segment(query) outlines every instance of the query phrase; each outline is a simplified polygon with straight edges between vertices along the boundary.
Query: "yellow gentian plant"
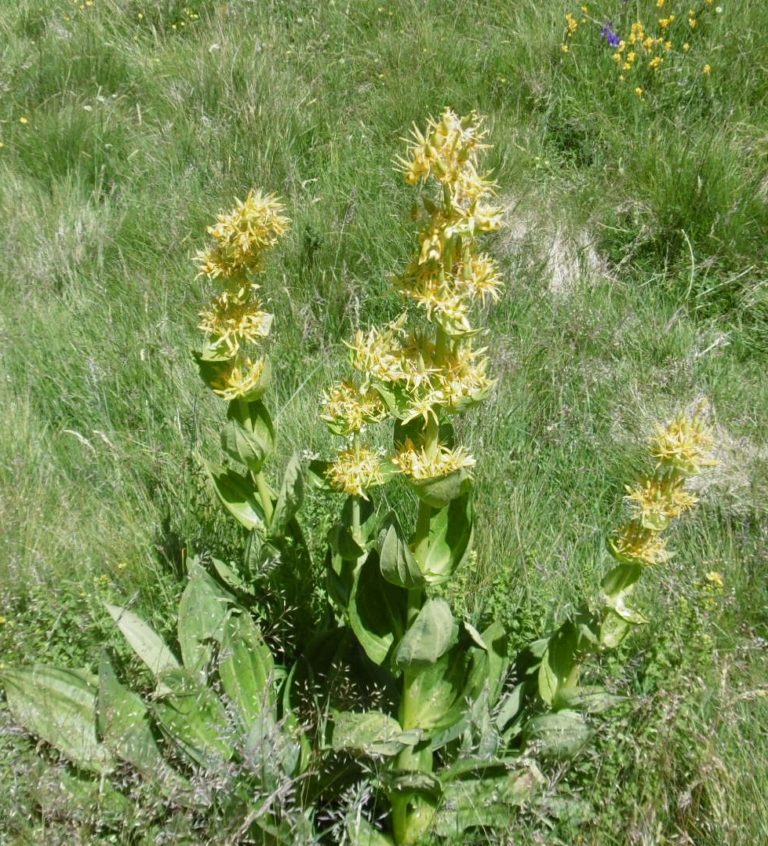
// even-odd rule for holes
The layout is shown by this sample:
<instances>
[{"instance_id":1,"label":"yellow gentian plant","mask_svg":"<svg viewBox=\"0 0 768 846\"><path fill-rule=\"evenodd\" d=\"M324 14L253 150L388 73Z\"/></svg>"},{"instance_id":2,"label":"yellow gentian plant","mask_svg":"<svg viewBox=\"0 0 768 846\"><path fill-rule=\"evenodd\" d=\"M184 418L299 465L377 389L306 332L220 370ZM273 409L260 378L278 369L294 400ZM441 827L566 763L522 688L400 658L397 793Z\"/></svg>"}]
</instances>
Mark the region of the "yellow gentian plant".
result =
<instances>
[{"instance_id":1,"label":"yellow gentian plant","mask_svg":"<svg viewBox=\"0 0 768 846\"><path fill-rule=\"evenodd\" d=\"M221 504L248 530L248 559L268 560L281 587L296 587L295 664L279 667L253 618L259 600L243 575L222 562L189 558L188 581L180 600L174 649L127 607L107 606L107 612L156 679L156 688L147 701L122 685L105 656L97 673L40 666L2 672L9 707L16 720L101 781L128 764L167 796L169 804L200 815L215 785L232 842L316 842L322 809L338 814L341 788L365 779L388 804L381 828L360 813L347 815L345 836L352 844L414 846L431 836L454 838L466 829L505 829L516 806L532 801L544 781L535 759L574 754L590 735L585 715L607 709L617 700L599 687L580 685L583 667L593 654L616 647L643 618L629 603L640 576L668 562L667 527L697 504L689 480L712 464L713 438L700 411L658 428L649 445L653 471L627 490L628 517L606 542L615 564L602 581L599 595L512 659L505 629L496 621L480 631L454 615L443 588L470 556L474 536L472 454L457 439L452 421L485 398L494 385L476 321L478 311L498 298L502 283L498 265L481 248L482 237L502 226L502 210L494 199L494 184L480 166L486 134L480 117L446 111L413 134L398 167L419 193L420 225L412 259L393 281L406 302L401 316L385 326L358 332L348 344L352 373L325 392L320 417L340 443L332 461L290 462L276 493L266 477L264 464L274 449L275 428L264 402L271 368L263 348L273 324L257 283L267 255L289 223L277 198L253 191L210 227L211 246L196 257L201 274L215 287L210 304L199 314L204 340L195 357L204 383L229 405L220 443L231 464L208 467ZM314 631L307 608L316 583L298 516L305 472L320 487L345 497L338 520L328 537L325 622ZM394 481L411 489L417 512L377 511L378 489ZM381 449L374 428L391 425L391 448Z\"/></svg>"}]
</instances>

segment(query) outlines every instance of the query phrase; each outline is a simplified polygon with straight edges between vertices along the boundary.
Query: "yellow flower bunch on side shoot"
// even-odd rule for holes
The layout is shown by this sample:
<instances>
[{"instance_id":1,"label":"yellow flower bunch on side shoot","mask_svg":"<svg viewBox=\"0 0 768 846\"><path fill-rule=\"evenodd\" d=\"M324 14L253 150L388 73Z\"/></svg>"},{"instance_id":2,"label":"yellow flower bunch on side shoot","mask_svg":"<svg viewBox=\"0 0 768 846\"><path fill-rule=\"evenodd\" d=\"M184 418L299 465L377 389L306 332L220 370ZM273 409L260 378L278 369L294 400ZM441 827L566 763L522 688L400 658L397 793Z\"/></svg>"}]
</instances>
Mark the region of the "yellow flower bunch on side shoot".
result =
<instances>
[{"instance_id":1,"label":"yellow flower bunch on side shoot","mask_svg":"<svg viewBox=\"0 0 768 846\"><path fill-rule=\"evenodd\" d=\"M631 518L620 527L609 541L609 551L620 562L647 566L664 562L672 557L661 534L667 529L670 522L695 506L698 500L685 486L690 479L716 463L712 455L714 439L701 414L690 417L681 414L664 427L659 426L650 443L650 454L657 463L653 475L627 490L626 500L632 512Z\"/></svg>"},{"instance_id":2,"label":"yellow flower bunch on side shoot","mask_svg":"<svg viewBox=\"0 0 768 846\"><path fill-rule=\"evenodd\" d=\"M265 357L252 355L248 348L256 346L269 336L273 316L264 309L254 277L263 270L264 255L287 230L289 221L283 214L283 206L275 197L251 190L244 201L236 200L236 207L229 212L219 214L216 223L208 229L214 244L194 257L202 275L212 281L218 289L207 308L200 313L199 327L205 335L203 350L197 357L201 375L211 389L219 396L228 400L242 399L257 400L268 386L269 366Z\"/></svg>"}]
</instances>

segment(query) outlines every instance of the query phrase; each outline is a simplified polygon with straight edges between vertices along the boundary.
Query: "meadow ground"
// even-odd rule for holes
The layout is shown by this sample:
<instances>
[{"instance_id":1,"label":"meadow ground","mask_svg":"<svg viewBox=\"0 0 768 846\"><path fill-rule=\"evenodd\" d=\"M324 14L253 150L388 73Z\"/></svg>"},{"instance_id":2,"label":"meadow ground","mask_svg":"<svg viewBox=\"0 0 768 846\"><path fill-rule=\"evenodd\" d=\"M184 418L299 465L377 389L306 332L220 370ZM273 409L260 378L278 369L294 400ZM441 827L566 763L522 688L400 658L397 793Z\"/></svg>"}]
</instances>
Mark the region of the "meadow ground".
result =
<instances>
[{"instance_id":1,"label":"meadow ground","mask_svg":"<svg viewBox=\"0 0 768 846\"><path fill-rule=\"evenodd\" d=\"M200 470L199 455L216 455L222 407L199 382L190 354L204 292L191 261L214 214L255 185L282 195L293 223L263 281L275 318L271 401L280 425L282 458L297 448L328 450L330 438L314 420L319 395L344 363L343 337L399 311L387 277L402 267L412 247L411 194L391 165L410 126L447 107L486 114L494 173L509 221L491 247L505 269L505 296L489 317L488 345L498 383L492 399L470 418L463 434L478 459L478 553L453 601L473 618L499 612L521 644L595 589L604 566L603 538L619 518L624 487L642 470L645 439L654 425L705 395L713 406L721 463L704 484L700 509L675 532L673 561L648 580L640 603L650 621L620 653L594 670L630 701L597 723L595 744L573 762L549 768L549 800L509 822L509 843L756 844L768 841L768 734L766 542L768 535L768 246L768 6L761 0L724 1L690 33L690 50L638 81L620 81L607 39L585 20L562 51L568 10L582 17L576 4L539 0L326 0L156 0L18 0L0 5L0 615L0 659L6 667L35 661L92 667L102 646L126 654L104 620L103 599L130 603L166 632L181 589L180 559L186 548L235 555L243 539L219 510ZM34 745L0 709L0 840L9 843L131 842L130 828L146 824L141 812L117 821L98 805L70 814L41 772ZM161 828L150 842L217 842L211 832L187 840ZM318 520L331 506L316 502Z\"/></svg>"}]
</instances>

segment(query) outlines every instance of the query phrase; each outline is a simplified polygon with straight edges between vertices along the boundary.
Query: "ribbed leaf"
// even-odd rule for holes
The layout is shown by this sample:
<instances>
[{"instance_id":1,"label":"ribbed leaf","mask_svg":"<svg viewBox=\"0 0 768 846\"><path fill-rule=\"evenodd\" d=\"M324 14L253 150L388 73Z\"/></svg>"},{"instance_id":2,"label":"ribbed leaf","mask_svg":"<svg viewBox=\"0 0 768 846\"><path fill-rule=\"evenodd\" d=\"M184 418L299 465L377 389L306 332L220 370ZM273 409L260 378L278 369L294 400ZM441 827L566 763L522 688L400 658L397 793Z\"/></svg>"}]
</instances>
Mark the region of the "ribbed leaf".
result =
<instances>
[{"instance_id":1,"label":"ribbed leaf","mask_svg":"<svg viewBox=\"0 0 768 846\"><path fill-rule=\"evenodd\" d=\"M415 745L421 738L421 731L413 731L404 732L396 719L380 711L370 711L362 713L342 711L334 711L331 716L332 721L331 744L332 749L339 751L345 750L370 755L395 755L405 747Z\"/></svg>"},{"instance_id":2,"label":"ribbed leaf","mask_svg":"<svg viewBox=\"0 0 768 846\"><path fill-rule=\"evenodd\" d=\"M97 721L99 733L105 745L119 758L131 764L146 777L161 778L170 771L158 748L151 727L149 714L146 706L139 696L120 684L107 657L103 655L99 670L99 682L97 706Z\"/></svg>"},{"instance_id":3,"label":"ribbed leaf","mask_svg":"<svg viewBox=\"0 0 768 846\"><path fill-rule=\"evenodd\" d=\"M424 585L424 578L410 548L397 518L393 511L384 518L382 529L379 535L379 552L381 572L384 578L393 585L409 589Z\"/></svg>"},{"instance_id":4,"label":"ribbed leaf","mask_svg":"<svg viewBox=\"0 0 768 846\"><path fill-rule=\"evenodd\" d=\"M251 726L265 706L270 707L276 703L272 690L274 667L273 658L257 626L247 614L231 615L225 624L218 670L224 691L246 727Z\"/></svg>"},{"instance_id":5,"label":"ribbed leaf","mask_svg":"<svg viewBox=\"0 0 768 846\"><path fill-rule=\"evenodd\" d=\"M96 678L84 671L38 666L4 671L0 677L4 685L9 708L15 720L30 732L53 746L72 762L83 769L100 773L110 772L114 765L114 760L107 747L99 742L96 733Z\"/></svg>"},{"instance_id":6,"label":"ribbed leaf","mask_svg":"<svg viewBox=\"0 0 768 846\"><path fill-rule=\"evenodd\" d=\"M209 465L208 471L217 494L224 507L247 529L251 530L265 527L265 519L263 510L255 495L255 486L247 477L238 473L233 470Z\"/></svg>"},{"instance_id":7,"label":"ribbed leaf","mask_svg":"<svg viewBox=\"0 0 768 846\"><path fill-rule=\"evenodd\" d=\"M249 402L238 399L230 402L227 411L227 422L221 433L222 447L227 454L244 464L251 472L259 473L265 460L274 449L274 427L268 411L261 401Z\"/></svg>"},{"instance_id":8,"label":"ribbed leaf","mask_svg":"<svg viewBox=\"0 0 768 846\"><path fill-rule=\"evenodd\" d=\"M435 817L435 832L442 837L451 838L470 828L505 829L516 808L530 800L540 790L544 780L538 771L532 766L524 770L496 776L485 775L481 778L467 779L451 781L444 785L443 801Z\"/></svg>"},{"instance_id":9,"label":"ribbed leaf","mask_svg":"<svg viewBox=\"0 0 768 846\"><path fill-rule=\"evenodd\" d=\"M588 740L591 733L589 727L583 717L577 712L570 710L562 710L557 712L544 714L536 717L529 721L524 730L524 737L528 744L535 744L540 755L558 758L568 758L577 753Z\"/></svg>"},{"instance_id":10,"label":"ribbed leaf","mask_svg":"<svg viewBox=\"0 0 768 846\"><path fill-rule=\"evenodd\" d=\"M447 581L464 560L470 550L473 534L471 491L450 502L448 506L437 511L430 519L429 542L424 560L419 561L421 570L428 584L439 584Z\"/></svg>"},{"instance_id":11,"label":"ribbed leaf","mask_svg":"<svg viewBox=\"0 0 768 846\"><path fill-rule=\"evenodd\" d=\"M212 642L220 643L223 635L223 628L228 612L228 605L233 598L224 591L198 563L191 561L188 566L189 572L189 580L180 600L179 607L177 629L185 669L195 672L202 672L212 658L213 651Z\"/></svg>"},{"instance_id":12,"label":"ribbed leaf","mask_svg":"<svg viewBox=\"0 0 768 846\"><path fill-rule=\"evenodd\" d=\"M458 626L447 602L439 597L427 600L399 644L396 655L396 664L402 668L411 667L419 667L434 663L457 642Z\"/></svg>"},{"instance_id":13,"label":"ribbed leaf","mask_svg":"<svg viewBox=\"0 0 768 846\"><path fill-rule=\"evenodd\" d=\"M294 455L289 461L284 473L281 487L274 510L270 526L270 535L279 536L284 534L289 524L301 506L304 494L304 484L301 466L301 461L299 455Z\"/></svg>"},{"instance_id":14,"label":"ribbed leaf","mask_svg":"<svg viewBox=\"0 0 768 846\"><path fill-rule=\"evenodd\" d=\"M163 677L170 691L155 703L152 710L163 732L192 763L209 768L231 759L234 753L231 743L233 728L229 722L223 705L210 688L199 683L194 675L183 670L173 670Z\"/></svg>"},{"instance_id":15,"label":"ribbed leaf","mask_svg":"<svg viewBox=\"0 0 768 846\"><path fill-rule=\"evenodd\" d=\"M158 678L165 672L178 669L180 664L164 642L147 623L131 611L122 607L105 604L107 610L133 649L154 675Z\"/></svg>"},{"instance_id":16,"label":"ribbed leaf","mask_svg":"<svg viewBox=\"0 0 768 846\"><path fill-rule=\"evenodd\" d=\"M407 592L389 583L382 578L379 566L378 555L372 551L355 576L348 610L350 626L369 658L376 664L384 664L393 646L402 636L405 626L407 603Z\"/></svg>"}]
</instances>

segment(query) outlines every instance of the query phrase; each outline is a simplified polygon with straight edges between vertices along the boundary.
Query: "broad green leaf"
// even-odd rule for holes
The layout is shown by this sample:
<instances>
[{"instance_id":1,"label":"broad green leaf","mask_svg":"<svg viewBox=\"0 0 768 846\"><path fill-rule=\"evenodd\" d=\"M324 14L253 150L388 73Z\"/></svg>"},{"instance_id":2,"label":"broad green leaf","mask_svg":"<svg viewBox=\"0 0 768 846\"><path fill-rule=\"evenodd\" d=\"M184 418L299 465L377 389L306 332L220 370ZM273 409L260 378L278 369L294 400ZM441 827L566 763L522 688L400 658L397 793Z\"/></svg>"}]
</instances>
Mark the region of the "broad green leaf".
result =
<instances>
[{"instance_id":1,"label":"broad green leaf","mask_svg":"<svg viewBox=\"0 0 768 846\"><path fill-rule=\"evenodd\" d=\"M393 846L393 840L387 835L379 831L367 820L359 814L355 814L353 818L349 819L347 823L347 834L348 842L353 846Z\"/></svg>"},{"instance_id":2,"label":"broad green leaf","mask_svg":"<svg viewBox=\"0 0 768 846\"><path fill-rule=\"evenodd\" d=\"M544 653L538 672L538 687L539 695L545 703L550 704L553 702L558 690L559 682L557 676L552 669L549 662L549 652Z\"/></svg>"},{"instance_id":3,"label":"broad green leaf","mask_svg":"<svg viewBox=\"0 0 768 846\"><path fill-rule=\"evenodd\" d=\"M472 488L472 477L467 469L461 468L441 477L421 480L410 479L409 484L420 499L427 504L436 508L442 508L459 497L469 496Z\"/></svg>"},{"instance_id":4,"label":"broad green leaf","mask_svg":"<svg viewBox=\"0 0 768 846\"><path fill-rule=\"evenodd\" d=\"M442 794L442 785L438 776L432 773L417 770L395 769L383 770L379 775L379 781L383 789L391 796L401 794L418 794L432 800L438 800Z\"/></svg>"},{"instance_id":5,"label":"broad green leaf","mask_svg":"<svg viewBox=\"0 0 768 846\"><path fill-rule=\"evenodd\" d=\"M429 731L447 729L462 718L466 709L463 697L471 659L468 650L460 643L434 663L421 668L407 670L409 689L409 728L418 728Z\"/></svg>"},{"instance_id":6,"label":"broad green leaf","mask_svg":"<svg viewBox=\"0 0 768 846\"><path fill-rule=\"evenodd\" d=\"M254 591L253 587L247 584L241 576L230 566L215 558L211 558L211 562L216 572L223 583L229 588L238 592L253 595ZM248 544L257 537L256 533L251 533L248 537ZM245 556L249 553L246 551Z\"/></svg>"},{"instance_id":7,"label":"broad green leaf","mask_svg":"<svg viewBox=\"0 0 768 846\"><path fill-rule=\"evenodd\" d=\"M458 626L447 602L440 598L434 598L426 601L399 644L396 655L396 664L402 668L411 667L419 667L434 663L451 648L456 644L458 637Z\"/></svg>"},{"instance_id":8,"label":"broad green leaf","mask_svg":"<svg viewBox=\"0 0 768 846\"><path fill-rule=\"evenodd\" d=\"M384 519L382 529L379 536L379 552L381 572L384 578L392 584L408 589L419 587L424 584L424 579L394 512L390 512Z\"/></svg>"},{"instance_id":9,"label":"broad green leaf","mask_svg":"<svg viewBox=\"0 0 768 846\"><path fill-rule=\"evenodd\" d=\"M533 718L526 725L524 729L524 738L528 745L535 744L540 755L558 758L565 758L572 757L584 746L591 734L589 727L582 715L575 711L569 710L560 711L544 714Z\"/></svg>"},{"instance_id":10,"label":"broad green leaf","mask_svg":"<svg viewBox=\"0 0 768 846\"><path fill-rule=\"evenodd\" d=\"M171 773L159 750L152 731L147 707L139 696L120 684L106 655L101 660L98 682L97 721L99 733L105 746L119 758L133 765L145 777L162 779Z\"/></svg>"},{"instance_id":11,"label":"broad green leaf","mask_svg":"<svg viewBox=\"0 0 768 846\"><path fill-rule=\"evenodd\" d=\"M259 528L263 529L266 524L262 507L256 497L256 488L249 478L230 469L208 465L208 471L218 497L227 510L247 529L252 530Z\"/></svg>"},{"instance_id":12,"label":"broad green leaf","mask_svg":"<svg viewBox=\"0 0 768 846\"><path fill-rule=\"evenodd\" d=\"M631 624L624 619L613 610L607 609L604 615L600 628L600 643L605 648L612 649L618 647L630 630Z\"/></svg>"},{"instance_id":13,"label":"broad green leaf","mask_svg":"<svg viewBox=\"0 0 768 846\"><path fill-rule=\"evenodd\" d=\"M183 670L173 670L165 674L163 679L170 692L158 699L151 708L163 732L187 758L188 762L207 768L215 767L233 757L233 727L228 720L225 708L211 689L201 684L193 674Z\"/></svg>"},{"instance_id":14,"label":"broad green leaf","mask_svg":"<svg viewBox=\"0 0 768 846\"><path fill-rule=\"evenodd\" d=\"M275 703L272 687L274 683L274 664L271 652L264 641L260 631L249 615L244 613L230 616L225 625L218 670L224 692L231 702L245 726L249 727L259 715L265 706L271 708Z\"/></svg>"},{"instance_id":15,"label":"broad green leaf","mask_svg":"<svg viewBox=\"0 0 768 846\"><path fill-rule=\"evenodd\" d=\"M381 665L386 661L393 646L402 637L405 626L407 607L407 591L397 587L384 580L380 572L378 556L375 552L371 552L355 575L348 610L350 626L369 658L375 663Z\"/></svg>"},{"instance_id":16,"label":"broad green leaf","mask_svg":"<svg viewBox=\"0 0 768 846\"><path fill-rule=\"evenodd\" d=\"M233 598L224 591L197 562L189 562L189 580L179 602L177 632L185 668L196 673L202 673L210 662L213 654L212 642L220 643L223 632L223 626L227 616L229 603Z\"/></svg>"},{"instance_id":17,"label":"broad green leaf","mask_svg":"<svg viewBox=\"0 0 768 846\"><path fill-rule=\"evenodd\" d=\"M52 830L44 823L42 827L32 830L22 839L3 839L3 843L18 846L22 844L79 843L85 842L73 832L79 828L82 833L85 820L97 820L104 829L123 829L127 819L135 818L136 809L132 800L113 785L114 781L108 778L95 778L91 772L70 770L60 765L51 765L39 759L24 766L25 799L35 811L35 816L45 821L59 821L52 828L61 825L75 825L69 830L72 839L46 836ZM7 833L7 828L3 824L2 829Z\"/></svg>"},{"instance_id":18,"label":"broad green leaf","mask_svg":"<svg viewBox=\"0 0 768 846\"><path fill-rule=\"evenodd\" d=\"M482 634L482 640L486 644L488 656L488 673L487 680L489 692L489 702L491 706L495 705L500 695L509 667L509 639L504 626L497 621L487 627Z\"/></svg>"},{"instance_id":19,"label":"broad green leaf","mask_svg":"<svg viewBox=\"0 0 768 846\"><path fill-rule=\"evenodd\" d=\"M114 766L114 759L107 747L99 742L96 733L96 709L97 679L85 671L62 669L39 665L29 668L4 670L0 676L5 688L8 707L15 720L31 733L39 737L60 751L63 755L82 769L100 773L110 772Z\"/></svg>"},{"instance_id":20,"label":"broad green leaf","mask_svg":"<svg viewBox=\"0 0 768 846\"><path fill-rule=\"evenodd\" d=\"M343 711L333 711L331 715L332 726L330 741L331 748L337 751L347 750L368 755L378 755L389 756L397 754L406 746L413 746L421 739L421 732L417 731L404 732L396 719L380 711L370 711L363 713Z\"/></svg>"},{"instance_id":21,"label":"broad green leaf","mask_svg":"<svg viewBox=\"0 0 768 846\"><path fill-rule=\"evenodd\" d=\"M624 592L638 581L642 574L643 569L642 566L636 563L621 563L612 569L602 580L601 586L605 594L610 597Z\"/></svg>"},{"instance_id":22,"label":"broad green leaf","mask_svg":"<svg viewBox=\"0 0 768 846\"><path fill-rule=\"evenodd\" d=\"M553 704L556 709L567 709L594 714L601 713L610 709L625 701L624 697L610 694L602 686L579 686L560 690Z\"/></svg>"},{"instance_id":23,"label":"broad green leaf","mask_svg":"<svg viewBox=\"0 0 768 846\"><path fill-rule=\"evenodd\" d=\"M165 643L148 624L130 610L117 606L105 604L107 610L133 649L154 675L159 678L165 672L179 668L179 663Z\"/></svg>"},{"instance_id":24,"label":"broad green leaf","mask_svg":"<svg viewBox=\"0 0 768 846\"><path fill-rule=\"evenodd\" d=\"M494 776L486 775L481 778L456 780L444 784L443 800L435 817L434 830L440 837L451 838L470 828L506 829L516 808L528 802L542 789L545 780L532 764L528 768Z\"/></svg>"},{"instance_id":25,"label":"broad green leaf","mask_svg":"<svg viewBox=\"0 0 768 846\"><path fill-rule=\"evenodd\" d=\"M304 491L304 485L300 457L296 454L290 460L285 470L281 488L270 524L270 535L279 536L285 534L289 524L298 511L303 501Z\"/></svg>"},{"instance_id":26,"label":"broad green leaf","mask_svg":"<svg viewBox=\"0 0 768 846\"><path fill-rule=\"evenodd\" d=\"M518 714L522 707L525 688L525 682L521 682L503 696L499 704L496 717L496 725L499 731L503 731Z\"/></svg>"},{"instance_id":27,"label":"broad green leaf","mask_svg":"<svg viewBox=\"0 0 768 846\"><path fill-rule=\"evenodd\" d=\"M260 473L265 459L274 451L274 427L268 410L261 401L248 402L240 399L230 401L227 412L227 422L221 432L222 449L229 455L243 464L253 473Z\"/></svg>"},{"instance_id":28,"label":"broad green leaf","mask_svg":"<svg viewBox=\"0 0 768 846\"><path fill-rule=\"evenodd\" d=\"M424 559L419 561L420 568L428 584L439 584L447 581L468 555L473 537L473 525L471 499L471 492L454 500L447 506L435 512L430 519L429 541Z\"/></svg>"},{"instance_id":29,"label":"broad green leaf","mask_svg":"<svg viewBox=\"0 0 768 846\"><path fill-rule=\"evenodd\" d=\"M539 692L542 698L546 703L551 705L560 689L568 684L572 674L576 670L577 664L576 651L577 653L578 629L570 619L564 623L549 639L549 646L543 658L539 672Z\"/></svg>"}]
</instances>

